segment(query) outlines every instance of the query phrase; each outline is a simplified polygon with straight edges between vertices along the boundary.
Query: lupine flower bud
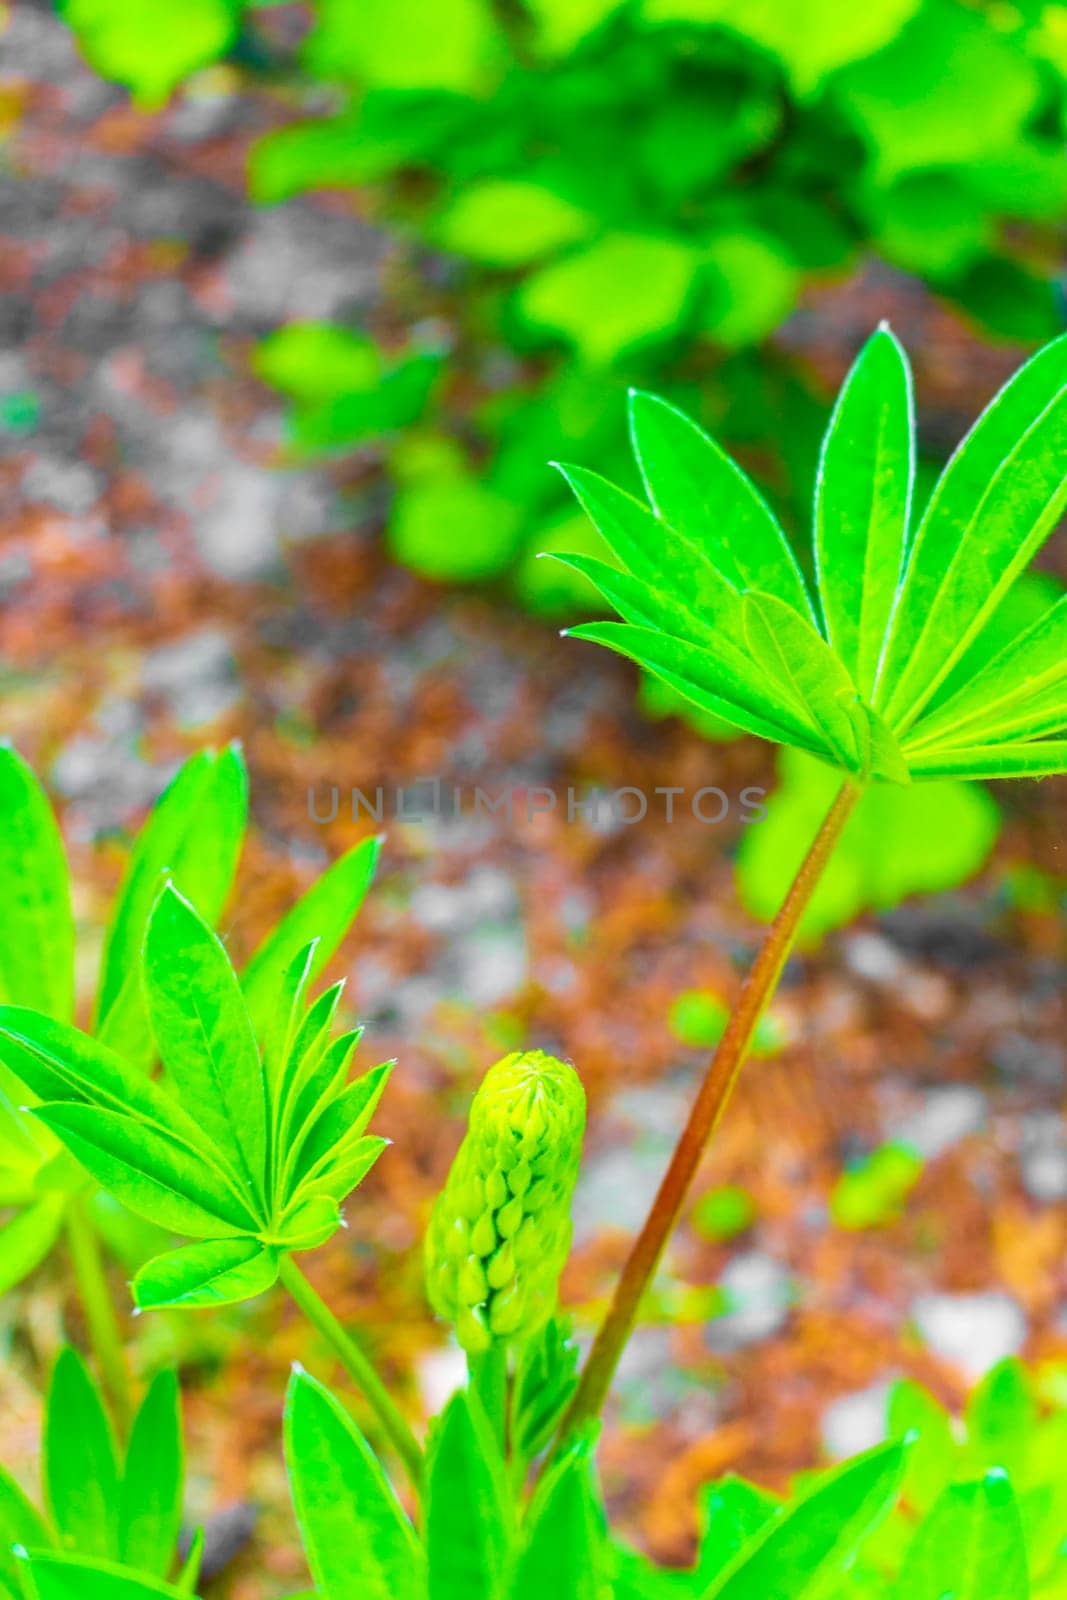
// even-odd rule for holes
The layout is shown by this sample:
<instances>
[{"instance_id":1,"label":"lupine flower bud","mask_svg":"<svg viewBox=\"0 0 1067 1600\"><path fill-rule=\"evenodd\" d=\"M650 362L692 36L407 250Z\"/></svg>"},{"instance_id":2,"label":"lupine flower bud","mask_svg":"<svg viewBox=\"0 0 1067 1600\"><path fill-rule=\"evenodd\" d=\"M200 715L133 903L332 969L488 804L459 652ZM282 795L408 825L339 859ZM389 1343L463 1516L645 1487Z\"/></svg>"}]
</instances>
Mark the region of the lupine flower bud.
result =
<instances>
[{"instance_id":1,"label":"lupine flower bud","mask_svg":"<svg viewBox=\"0 0 1067 1600\"><path fill-rule=\"evenodd\" d=\"M512 1053L489 1070L472 1103L468 1130L433 1212L427 1238L428 1293L437 1315L454 1323L460 1344L471 1354L484 1353L494 1341L524 1340L539 1330L555 1310L559 1279L569 1252L572 1230L570 1206L576 1180L585 1119L585 1092L573 1067L541 1052Z\"/></svg>"}]
</instances>

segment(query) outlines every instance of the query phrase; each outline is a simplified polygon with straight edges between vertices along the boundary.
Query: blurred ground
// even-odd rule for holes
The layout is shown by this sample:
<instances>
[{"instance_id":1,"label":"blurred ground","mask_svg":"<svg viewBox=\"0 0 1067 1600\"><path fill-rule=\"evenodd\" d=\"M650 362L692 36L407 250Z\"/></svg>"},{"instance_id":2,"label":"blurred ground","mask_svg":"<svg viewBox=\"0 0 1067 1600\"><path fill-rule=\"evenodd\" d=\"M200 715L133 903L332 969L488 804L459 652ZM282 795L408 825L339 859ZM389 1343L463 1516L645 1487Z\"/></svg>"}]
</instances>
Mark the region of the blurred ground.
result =
<instances>
[{"instance_id":1,"label":"blurred ground","mask_svg":"<svg viewBox=\"0 0 1067 1600\"><path fill-rule=\"evenodd\" d=\"M438 592L384 563L375 540L380 496L366 465L280 471L281 414L244 366L250 340L288 317L329 315L374 298L383 246L349 208L303 201L256 214L240 195L243 148L277 113L216 77L167 114L141 116L78 64L64 31L43 8L16 4L0 67L3 180L0 389L0 721L58 795L77 866L85 962L122 862L121 840L186 751L237 736L249 752L255 825L227 935L241 953L322 864L373 824L350 820L343 797L433 776L472 789L719 785L729 793L774 780L767 754L750 742L708 747L679 725L640 722L624 666L475 597ZM1061 1114L1067 1013L1062 915L1064 781L1004 792L1008 825L989 873L966 893L865 922L789 968L777 1012L788 1043L777 1056L751 1064L702 1184L744 1186L755 1221L727 1244L690 1225L674 1243L651 1319L632 1344L602 1457L619 1516L665 1558L685 1556L697 1485L728 1466L776 1483L820 1454L858 1448L879 1430L886 1381L905 1371L958 1399L967 1377L1014 1348L1041 1362L1066 1355L1067 1151ZM456 1367L422 1306L418 1240L481 1069L524 1040L573 1057L590 1088L592 1119L567 1296L587 1330L663 1166L703 1058L674 1040L665 1021L674 996L697 985L733 994L758 936L732 895L730 859L739 813L717 827L655 813L631 828L524 812L513 817L389 821L381 878L343 961L354 1009L369 1023L363 1059L401 1058L378 1124L396 1143L348 1208L350 1233L321 1252L314 1270L337 1310L362 1327L414 1407L437 1404ZM276 1442L284 1370L295 1357L329 1371L278 1299L229 1318L148 1321L137 1330L145 1360L182 1359L188 1379L195 1510L260 1504L260 1532L222 1591L247 1600L299 1586ZM952 439L1016 359L975 346L958 323L903 282L872 272L813 299L782 336L835 381L870 323L887 312L915 354L927 439ZM69 1313L54 1267L20 1297L0 1384L5 1457L33 1452L35 1387ZM902 1219L860 1234L832 1226L827 1197L846 1163L890 1137L907 1138L928 1160ZM332 784L343 796L335 822L312 821L308 790L325 815Z\"/></svg>"}]
</instances>

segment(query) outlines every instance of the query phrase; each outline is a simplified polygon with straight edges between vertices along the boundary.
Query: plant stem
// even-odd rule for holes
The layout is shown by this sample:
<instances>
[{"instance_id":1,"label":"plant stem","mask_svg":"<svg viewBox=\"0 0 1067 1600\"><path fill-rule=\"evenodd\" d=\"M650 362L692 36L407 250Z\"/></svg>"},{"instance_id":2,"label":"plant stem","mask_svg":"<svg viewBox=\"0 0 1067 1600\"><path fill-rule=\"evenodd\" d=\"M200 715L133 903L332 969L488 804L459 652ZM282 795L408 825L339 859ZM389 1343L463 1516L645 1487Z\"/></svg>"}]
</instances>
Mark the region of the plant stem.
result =
<instances>
[{"instance_id":1,"label":"plant stem","mask_svg":"<svg viewBox=\"0 0 1067 1600\"><path fill-rule=\"evenodd\" d=\"M368 1357L343 1327L295 1263L291 1255L281 1257L280 1280L298 1307L334 1351L348 1374L373 1410L406 1469L416 1489L421 1489L423 1462L422 1451L415 1436Z\"/></svg>"},{"instance_id":2,"label":"plant stem","mask_svg":"<svg viewBox=\"0 0 1067 1600\"><path fill-rule=\"evenodd\" d=\"M507 1448L508 1394L507 1347L495 1341L484 1354L467 1358L471 1388L477 1393L502 1453L506 1458Z\"/></svg>"},{"instance_id":3,"label":"plant stem","mask_svg":"<svg viewBox=\"0 0 1067 1600\"><path fill-rule=\"evenodd\" d=\"M108 1285L100 1249L98 1233L84 1196L76 1196L67 1207L66 1226L70 1255L85 1316L90 1341L100 1374L110 1399L119 1434L124 1439L128 1436L133 1418L133 1401L131 1381L122 1334Z\"/></svg>"},{"instance_id":4,"label":"plant stem","mask_svg":"<svg viewBox=\"0 0 1067 1600\"><path fill-rule=\"evenodd\" d=\"M837 795L761 947L706 1074L644 1226L632 1248L557 1439L557 1450L569 1434L601 1411L620 1358L631 1333L643 1297L677 1221L703 1155L730 1098L758 1022L774 992L797 935L802 916L861 790L846 780Z\"/></svg>"}]
</instances>

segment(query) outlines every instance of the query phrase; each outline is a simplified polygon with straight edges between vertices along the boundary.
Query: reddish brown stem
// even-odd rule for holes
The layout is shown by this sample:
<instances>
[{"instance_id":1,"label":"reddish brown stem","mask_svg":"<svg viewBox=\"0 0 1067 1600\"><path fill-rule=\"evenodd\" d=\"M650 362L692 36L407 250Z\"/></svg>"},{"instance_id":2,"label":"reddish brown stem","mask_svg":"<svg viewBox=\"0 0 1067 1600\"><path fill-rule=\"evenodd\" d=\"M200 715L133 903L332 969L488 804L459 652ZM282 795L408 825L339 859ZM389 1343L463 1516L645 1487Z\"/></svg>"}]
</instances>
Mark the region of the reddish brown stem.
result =
<instances>
[{"instance_id":1,"label":"reddish brown stem","mask_svg":"<svg viewBox=\"0 0 1067 1600\"><path fill-rule=\"evenodd\" d=\"M611 1307L597 1335L574 1398L560 1430L558 1444L601 1411L620 1358L634 1326L640 1304L679 1216L703 1155L730 1098L759 1020L774 992L797 935L804 912L861 790L847 780L837 795L761 947L710 1065L644 1226L632 1248L616 1288Z\"/></svg>"}]
</instances>

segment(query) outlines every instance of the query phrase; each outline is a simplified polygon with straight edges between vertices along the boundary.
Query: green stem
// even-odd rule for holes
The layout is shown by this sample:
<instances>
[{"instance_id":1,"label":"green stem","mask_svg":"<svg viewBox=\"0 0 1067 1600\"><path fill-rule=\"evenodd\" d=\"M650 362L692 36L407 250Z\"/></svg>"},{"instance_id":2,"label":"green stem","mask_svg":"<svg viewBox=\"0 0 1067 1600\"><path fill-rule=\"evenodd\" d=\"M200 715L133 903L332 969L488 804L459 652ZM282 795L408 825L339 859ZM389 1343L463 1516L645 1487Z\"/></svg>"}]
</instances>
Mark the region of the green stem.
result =
<instances>
[{"instance_id":1,"label":"green stem","mask_svg":"<svg viewBox=\"0 0 1067 1600\"><path fill-rule=\"evenodd\" d=\"M495 1341L488 1351L481 1355L468 1357L468 1366L471 1388L477 1393L494 1434L500 1445L502 1456L507 1457L508 1382L506 1345Z\"/></svg>"},{"instance_id":2,"label":"green stem","mask_svg":"<svg viewBox=\"0 0 1067 1600\"><path fill-rule=\"evenodd\" d=\"M642 1301L677 1221L700 1163L732 1093L758 1023L775 990L799 930L801 919L861 790L847 779L838 793L758 953L721 1040L712 1059L645 1224L633 1246L615 1290L613 1302L598 1333L573 1400L561 1426L553 1455L572 1432L600 1413Z\"/></svg>"},{"instance_id":3,"label":"green stem","mask_svg":"<svg viewBox=\"0 0 1067 1600\"><path fill-rule=\"evenodd\" d=\"M281 1257L280 1280L298 1307L334 1351L347 1373L373 1410L417 1489L421 1489L423 1457L418 1441L370 1360L344 1328L296 1265L291 1255Z\"/></svg>"},{"instance_id":4,"label":"green stem","mask_svg":"<svg viewBox=\"0 0 1067 1600\"><path fill-rule=\"evenodd\" d=\"M128 1437L133 1418L133 1395L125 1348L118 1319L108 1285L100 1248L98 1233L84 1196L74 1197L67 1210L66 1225L69 1250L90 1340L100 1374L109 1396L119 1433L124 1438Z\"/></svg>"}]
</instances>

